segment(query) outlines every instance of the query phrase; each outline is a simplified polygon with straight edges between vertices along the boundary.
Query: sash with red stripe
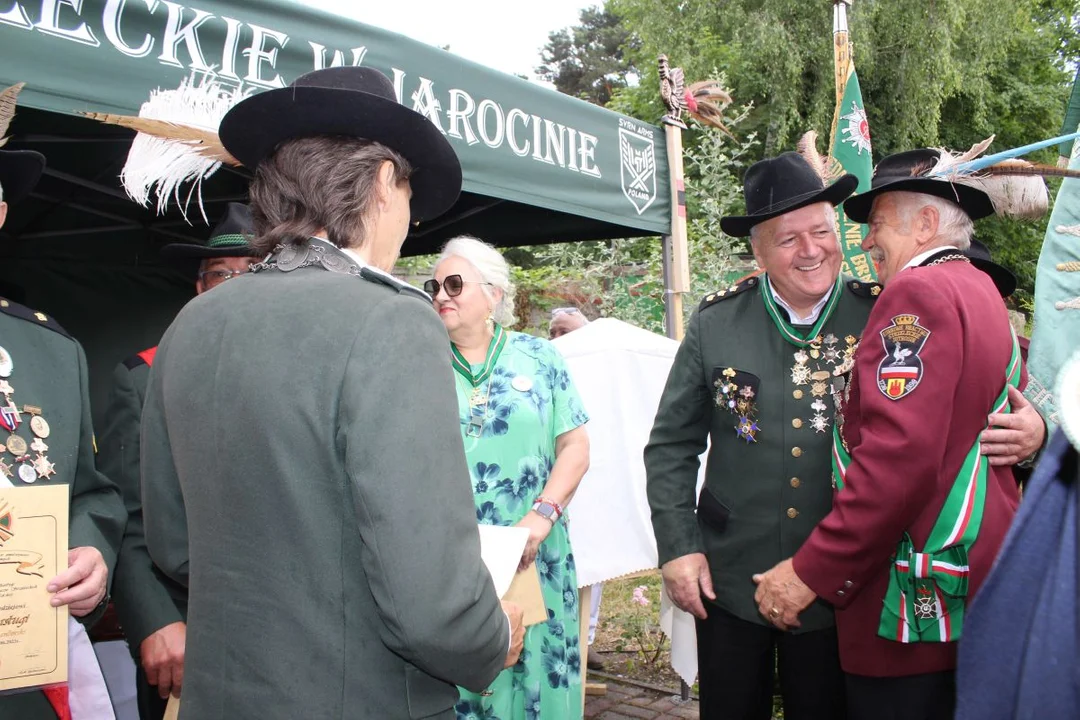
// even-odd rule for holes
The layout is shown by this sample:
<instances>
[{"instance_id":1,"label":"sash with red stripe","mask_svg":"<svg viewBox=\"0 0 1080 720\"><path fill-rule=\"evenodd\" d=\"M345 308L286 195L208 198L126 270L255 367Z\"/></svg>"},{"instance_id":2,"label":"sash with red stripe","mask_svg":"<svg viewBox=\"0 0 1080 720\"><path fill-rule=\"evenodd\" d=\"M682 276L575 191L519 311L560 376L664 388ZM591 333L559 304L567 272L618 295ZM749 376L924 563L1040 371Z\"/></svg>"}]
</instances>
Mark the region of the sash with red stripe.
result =
<instances>
[{"instance_id":1,"label":"sash with red stripe","mask_svg":"<svg viewBox=\"0 0 1080 720\"><path fill-rule=\"evenodd\" d=\"M989 467L981 452L981 444L978 439L969 451L922 551L917 551L907 532L898 544L893 560L878 630L878 636L900 642L952 642L961 636L968 589L968 551L977 538L981 526ZM1018 387L1021 371L1019 345L1014 333L1012 355L1006 373L1006 382L990 413L1009 412L1008 386ZM832 463L837 489L842 492L850 458L834 425Z\"/></svg>"}]
</instances>

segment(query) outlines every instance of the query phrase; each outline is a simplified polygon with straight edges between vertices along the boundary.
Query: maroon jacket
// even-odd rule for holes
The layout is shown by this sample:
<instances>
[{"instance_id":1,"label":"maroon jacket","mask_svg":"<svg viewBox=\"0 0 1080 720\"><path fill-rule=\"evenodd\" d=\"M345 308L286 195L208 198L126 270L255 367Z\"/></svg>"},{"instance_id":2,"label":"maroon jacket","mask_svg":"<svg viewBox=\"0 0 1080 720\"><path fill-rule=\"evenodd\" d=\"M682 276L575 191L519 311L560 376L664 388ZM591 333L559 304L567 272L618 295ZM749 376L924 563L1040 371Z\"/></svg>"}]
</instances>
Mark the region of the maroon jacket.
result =
<instances>
[{"instance_id":1,"label":"maroon jacket","mask_svg":"<svg viewBox=\"0 0 1080 720\"><path fill-rule=\"evenodd\" d=\"M990 278L967 262L957 260L903 270L888 285L874 306L858 350L843 411L842 431L852 458L843 492L837 494L832 508L794 557L794 571L813 591L836 607L841 663L845 672L875 677L900 676L955 669L956 643L898 643L877 636L892 554L906 529L918 550L922 549L968 452L986 425L986 418L1003 387L1013 344L1006 309ZM981 532L969 553L969 603L988 573L1020 500L1010 467L990 467ZM912 323L910 316L917 316L916 325L929 331L920 348L896 363L911 346L897 347L891 327ZM910 370L905 377L895 371L895 365L922 365L914 389ZM928 259L927 264L950 253L944 251Z\"/></svg>"}]
</instances>

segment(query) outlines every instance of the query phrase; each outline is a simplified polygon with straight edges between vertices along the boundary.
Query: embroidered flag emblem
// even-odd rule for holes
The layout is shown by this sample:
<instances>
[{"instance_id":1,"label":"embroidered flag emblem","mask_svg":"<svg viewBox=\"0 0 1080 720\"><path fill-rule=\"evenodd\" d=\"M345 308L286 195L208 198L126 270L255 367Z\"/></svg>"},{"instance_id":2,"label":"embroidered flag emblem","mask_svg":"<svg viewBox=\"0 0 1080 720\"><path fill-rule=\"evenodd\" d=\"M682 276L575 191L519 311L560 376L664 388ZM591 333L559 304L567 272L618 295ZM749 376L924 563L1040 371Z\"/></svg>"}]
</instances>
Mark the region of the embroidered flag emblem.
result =
<instances>
[{"instance_id":1,"label":"embroidered flag emblem","mask_svg":"<svg viewBox=\"0 0 1080 720\"><path fill-rule=\"evenodd\" d=\"M925 369L919 355L931 331L919 325L917 315L899 315L892 318L892 324L880 332L882 340L885 356L879 364L877 382L879 390L889 399L898 400L908 395L918 387Z\"/></svg>"}]
</instances>

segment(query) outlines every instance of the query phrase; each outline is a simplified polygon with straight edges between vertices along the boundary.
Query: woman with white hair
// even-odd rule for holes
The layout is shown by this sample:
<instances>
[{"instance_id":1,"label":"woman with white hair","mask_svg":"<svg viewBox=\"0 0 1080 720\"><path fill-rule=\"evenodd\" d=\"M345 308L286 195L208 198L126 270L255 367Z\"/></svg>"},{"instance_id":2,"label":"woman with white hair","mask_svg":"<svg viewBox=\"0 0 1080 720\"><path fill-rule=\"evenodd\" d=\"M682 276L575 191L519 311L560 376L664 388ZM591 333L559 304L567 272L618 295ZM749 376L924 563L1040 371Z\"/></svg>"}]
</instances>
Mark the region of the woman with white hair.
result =
<instances>
[{"instance_id":1,"label":"woman with white hair","mask_svg":"<svg viewBox=\"0 0 1080 720\"><path fill-rule=\"evenodd\" d=\"M589 442L584 426L588 419L559 352L548 341L505 329L513 323L514 288L507 263L496 249L472 237L457 237L445 245L432 278L424 284L450 336L462 434L471 474L478 521L494 525L515 525L529 529L530 537L519 566L519 571L536 562L549 621L528 629L520 662L500 674L484 693L461 692L457 718L497 717L506 720L582 717L577 582L565 510L589 464Z\"/></svg>"}]
</instances>

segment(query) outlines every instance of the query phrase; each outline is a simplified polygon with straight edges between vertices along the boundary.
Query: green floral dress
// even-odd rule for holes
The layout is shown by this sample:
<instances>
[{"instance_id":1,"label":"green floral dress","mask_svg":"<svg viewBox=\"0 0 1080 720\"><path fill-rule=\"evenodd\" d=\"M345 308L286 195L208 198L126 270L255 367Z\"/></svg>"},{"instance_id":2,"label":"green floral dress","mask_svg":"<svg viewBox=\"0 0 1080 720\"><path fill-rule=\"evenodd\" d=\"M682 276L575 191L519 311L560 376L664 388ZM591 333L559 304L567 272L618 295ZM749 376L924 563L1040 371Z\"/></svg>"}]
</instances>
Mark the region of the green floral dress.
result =
<instances>
[{"instance_id":1,"label":"green floral dress","mask_svg":"<svg viewBox=\"0 0 1080 720\"><path fill-rule=\"evenodd\" d=\"M546 340L511 332L490 376L486 397L487 401L481 430L469 433L471 384L455 372L465 450L471 473L478 523L511 526L523 518L545 485L555 461L555 438L586 423L588 419L559 352ZM574 561L565 513L539 548L536 560L549 621L528 628L520 661L500 674L484 693L478 694L461 689L456 711L458 720L565 720L582 717L582 699L578 599Z\"/></svg>"}]
</instances>

